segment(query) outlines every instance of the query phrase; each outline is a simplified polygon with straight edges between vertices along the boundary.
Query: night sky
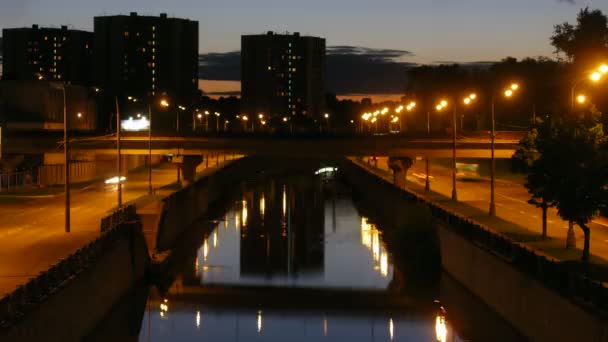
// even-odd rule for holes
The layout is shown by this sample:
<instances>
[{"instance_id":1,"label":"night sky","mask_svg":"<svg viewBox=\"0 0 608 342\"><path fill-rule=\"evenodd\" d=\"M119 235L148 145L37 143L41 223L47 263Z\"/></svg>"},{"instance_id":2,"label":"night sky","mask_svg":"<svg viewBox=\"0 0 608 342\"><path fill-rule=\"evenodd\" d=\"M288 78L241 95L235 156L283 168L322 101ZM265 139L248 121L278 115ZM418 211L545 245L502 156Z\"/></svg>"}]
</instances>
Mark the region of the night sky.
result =
<instances>
[{"instance_id":1,"label":"night sky","mask_svg":"<svg viewBox=\"0 0 608 342\"><path fill-rule=\"evenodd\" d=\"M329 46L340 45L408 50L414 55L405 57L407 61L428 63L438 61L477 61L496 60L508 55L517 57L551 55L552 51L548 41L553 25L565 21L574 21L579 9L586 6L608 11L608 0L587 1L547 0L315 0L225 0L221 1L192 0L0 0L0 28L27 26L36 23L43 25L71 25L76 28L91 30L93 25L92 17L96 15L127 13L133 10L143 14L156 14L166 12L171 15L200 21L200 49L202 53L237 51L240 43L239 36L244 33L260 33L269 30L299 32L325 37Z\"/></svg>"}]
</instances>

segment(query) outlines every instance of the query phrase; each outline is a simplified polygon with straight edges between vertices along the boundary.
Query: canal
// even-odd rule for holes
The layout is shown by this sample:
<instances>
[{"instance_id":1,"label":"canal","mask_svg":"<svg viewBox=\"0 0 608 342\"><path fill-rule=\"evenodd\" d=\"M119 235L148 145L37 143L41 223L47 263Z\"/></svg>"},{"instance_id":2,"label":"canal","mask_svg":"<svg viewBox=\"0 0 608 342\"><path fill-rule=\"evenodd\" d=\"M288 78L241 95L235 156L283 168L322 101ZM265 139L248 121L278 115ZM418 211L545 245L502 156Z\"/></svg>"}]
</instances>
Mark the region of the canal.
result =
<instances>
[{"instance_id":1,"label":"canal","mask_svg":"<svg viewBox=\"0 0 608 342\"><path fill-rule=\"evenodd\" d=\"M216 207L201 223L194 238L185 244L173 275L155 285L144 284L119 304L90 336L88 340L195 341L514 341L524 340L521 335L441 270L436 229L432 220L418 206L404 207L402 212L389 214L377 209L384 199L367 198L347 181L336 162L300 161L269 161L263 171L257 171L245 180L236 180L225 203Z\"/></svg>"}]
</instances>

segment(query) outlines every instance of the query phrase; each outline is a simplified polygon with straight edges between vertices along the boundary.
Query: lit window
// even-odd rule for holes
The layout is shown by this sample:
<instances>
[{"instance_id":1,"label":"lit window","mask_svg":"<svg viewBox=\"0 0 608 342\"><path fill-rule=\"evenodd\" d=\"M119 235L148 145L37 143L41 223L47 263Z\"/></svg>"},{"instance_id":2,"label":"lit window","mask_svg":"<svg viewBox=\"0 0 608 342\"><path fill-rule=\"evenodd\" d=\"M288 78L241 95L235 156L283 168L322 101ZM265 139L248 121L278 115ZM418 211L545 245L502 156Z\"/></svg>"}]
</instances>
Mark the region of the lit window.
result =
<instances>
[{"instance_id":1,"label":"lit window","mask_svg":"<svg viewBox=\"0 0 608 342\"><path fill-rule=\"evenodd\" d=\"M155 73L155 69L153 69L152 72L153 76Z\"/></svg>"},{"instance_id":2,"label":"lit window","mask_svg":"<svg viewBox=\"0 0 608 342\"><path fill-rule=\"evenodd\" d=\"M44 39L46 42L48 40L48 36L45 36Z\"/></svg>"},{"instance_id":3,"label":"lit window","mask_svg":"<svg viewBox=\"0 0 608 342\"><path fill-rule=\"evenodd\" d=\"M129 32L127 31L125 31L124 34L125 37L128 37L129 36Z\"/></svg>"},{"instance_id":4,"label":"lit window","mask_svg":"<svg viewBox=\"0 0 608 342\"><path fill-rule=\"evenodd\" d=\"M268 66L268 70L271 71L272 69L272 67L270 66Z\"/></svg>"},{"instance_id":5,"label":"lit window","mask_svg":"<svg viewBox=\"0 0 608 342\"><path fill-rule=\"evenodd\" d=\"M156 26L152 26L152 31L156 31Z\"/></svg>"}]
</instances>

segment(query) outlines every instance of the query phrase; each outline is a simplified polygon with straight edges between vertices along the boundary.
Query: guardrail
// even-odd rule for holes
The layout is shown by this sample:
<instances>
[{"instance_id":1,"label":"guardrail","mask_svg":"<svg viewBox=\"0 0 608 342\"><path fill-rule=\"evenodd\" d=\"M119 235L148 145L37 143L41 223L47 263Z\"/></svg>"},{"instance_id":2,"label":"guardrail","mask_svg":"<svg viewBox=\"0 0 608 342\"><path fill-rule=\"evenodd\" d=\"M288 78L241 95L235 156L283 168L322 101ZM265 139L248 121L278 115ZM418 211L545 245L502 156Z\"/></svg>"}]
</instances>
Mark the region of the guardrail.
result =
<instances>
[{"instance_id":1,"label":"guardrail","mask_svg":"<svg viewBox=\"0 0 608 342\"><path fill-rule=\"evenodd\" d=\"M554 290L564 296L585 305L599 310L605 314L608 313L608 284L591 278L581 272L577 272L569 268L557 259L541 253L522 243L516 241L482 224L449 209L434 201L407 189L399 189L401 193L407 199L427 205L431 209L432 216L446 223L447 228L451 229L466 239L492 254L496 255L523 273L539 281L545 286ZM383 178L373 175L381 185L395 189L395 186ZM363 172L369 173L355 164L357 168Z\"/></svg>"},{"instance_id":2,"label":"guardrail","mask_svg":"<svg viewBox=\"0 0 608 342\"><path fill-rule=\"evenodd\" d=\"M39 185L38 180L37 173L31 170L24 171L5 173L0 173L0 191L8 190L19 187L23 186L34 185Z\"/></svg>"},{"instance_id":3,"label":"guardrail","mask_svg":"<svg viewBox=\"0 0 608 342\"><path fill-rule=\"evenodd\" d=\"M101 219L100 230L102 234L114 229L122 223L137 220L138 216L137 217L136 206L133 204L121 208L115 211L111 214Z\"/></svg>"},{"instance_id":4,"label":"guardrail","mask_svg":"<svg viewBox=\"0 0 608 342\"><path fill-rule=\"evenodd\" d=\"M19 287L11 293L0 299L0 329L6 329L37 307L46 299L62 288L72 279L85 270L111 248L118 239L129 235L134 226L130 224L123 224L129 222L135 222L139 225L135 211L135 206L131 205L121 209L102 219L101 228L101 236L57 263Z\"/></svg>"}]
</instances>

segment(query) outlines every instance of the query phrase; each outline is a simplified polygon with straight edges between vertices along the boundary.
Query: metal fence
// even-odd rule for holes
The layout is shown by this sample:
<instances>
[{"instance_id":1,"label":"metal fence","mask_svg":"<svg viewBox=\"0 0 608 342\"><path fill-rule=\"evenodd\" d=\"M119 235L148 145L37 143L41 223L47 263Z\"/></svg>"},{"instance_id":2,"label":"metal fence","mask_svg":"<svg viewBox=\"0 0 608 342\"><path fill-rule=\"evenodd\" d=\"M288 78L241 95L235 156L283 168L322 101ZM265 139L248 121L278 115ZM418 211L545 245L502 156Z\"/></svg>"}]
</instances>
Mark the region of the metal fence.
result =
<instances>
[{"instance_id":1,"label":"metal fence","mask_svg":"<svg viewBox=\"0 0 608 342\"><path fill-rule=\"evenodd\" d=\"M4 173L0 173L0 191L6 191L17 188L25 186L35 186L39 185L38 180L38 172L32 169L32 170L13 172Z\"/></svg>"}]
</instances>

